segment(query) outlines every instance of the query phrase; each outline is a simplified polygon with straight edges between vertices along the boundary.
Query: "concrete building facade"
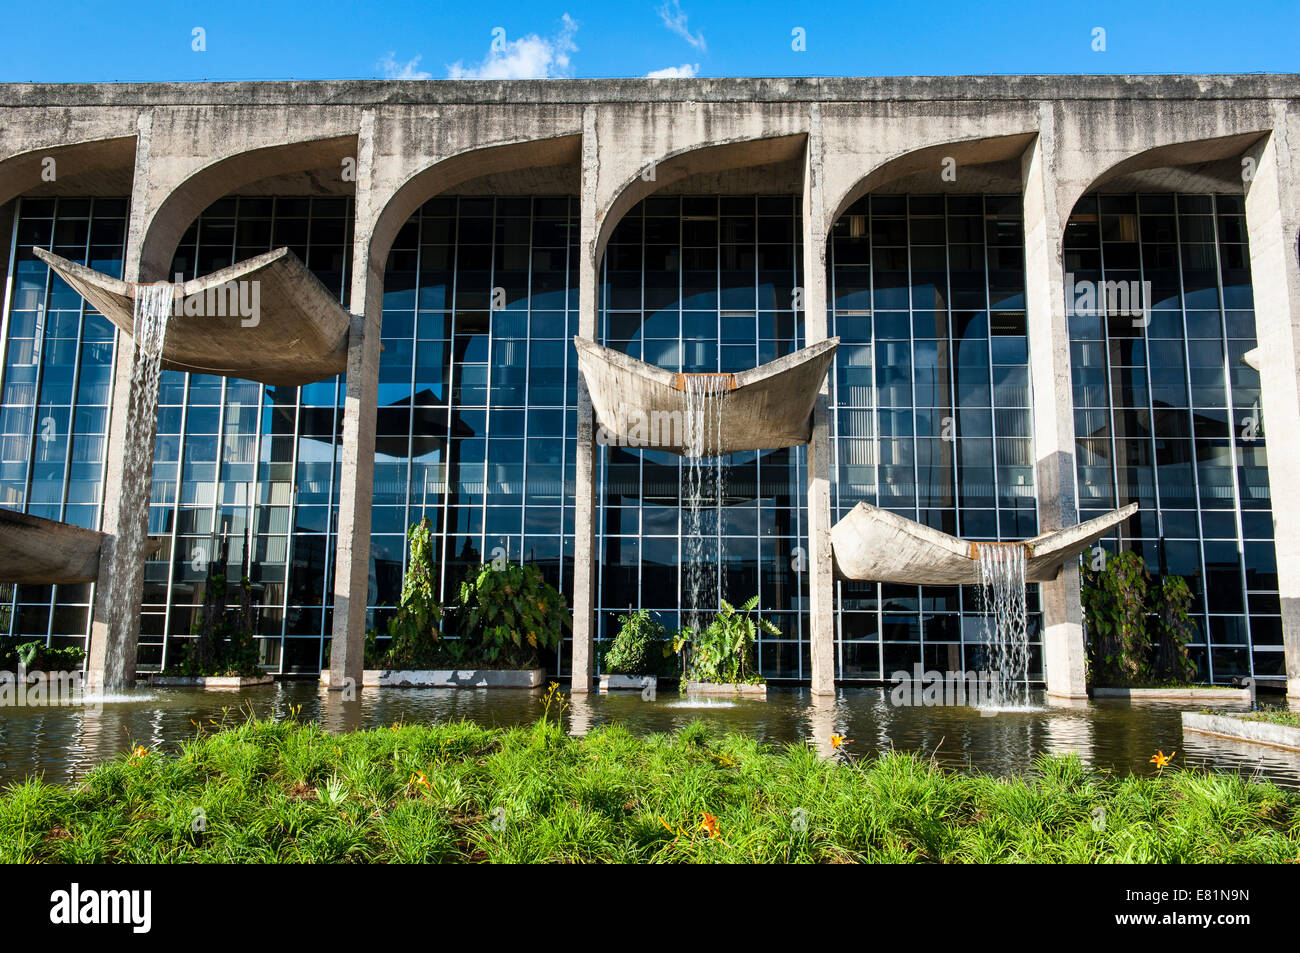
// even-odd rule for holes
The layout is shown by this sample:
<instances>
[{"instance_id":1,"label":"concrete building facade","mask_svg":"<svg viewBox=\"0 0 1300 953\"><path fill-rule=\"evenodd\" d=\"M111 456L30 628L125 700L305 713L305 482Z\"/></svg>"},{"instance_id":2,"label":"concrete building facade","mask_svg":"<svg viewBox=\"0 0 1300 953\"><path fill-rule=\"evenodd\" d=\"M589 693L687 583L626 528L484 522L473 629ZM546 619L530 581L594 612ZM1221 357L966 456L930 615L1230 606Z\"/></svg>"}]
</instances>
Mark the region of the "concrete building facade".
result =
<instances>
[{"instance_id":1,"label":"concrete building facade","mask_svg":"<svg viewBox=\"0 0 1300 953\"><path fill-rule=\"evenodd\" d=\"M758 595L784 634L765 648L764 673L832 692L836 681L888 678L894 669L974 667L980 642L969 592L837 580L830 526L863 500L968 539L1018 540L1135 502L1140 510L1107 545L1138 549L1152 569L1190 578L1202 640L1193 653L1207 676L1284 680L1300 696L1300 514L1273 504L1300 476L1300 238L1297 76L1180 76L481 82L363 82L0 87L0 233L6 234L0 505L106 533L98 585L10 587L10 634L89 642L92 674L140 640L139 664L157 667L190 626L207 545L224 533L253 547L268 665L286 670L319 666L328 643L332 686L359 679L364 636L390 603L405 521L434 511L446 573L494 555L543 563L574 606L573 636L558 664L578 692L592 684L596 641L629 604L678 619L682 544L679 465L655 454L601 446L572 343L575 334L676 372L740 371L834 336L841 345L814 410L808 447L736 456L704 550L721 596ZM171 369L164 376L148 527L125 525L116 503L126 474L118 448L130 376L119 332L48 271L32 245L133 282L195 278L279 246L290 246L350 312L346 374L291 389ZM1034 671L1058 697L1085 693L1079 573L1073 565L1035 589ZM107 573L116 540L146 533L168 539L139 576ZM107 599L141 606L139 632L110 631ZM1110 293L1149 287L1145 308L1114 305ZM1258 346L1258 373L1240 358Z\"/></svg>"}]
</instances>

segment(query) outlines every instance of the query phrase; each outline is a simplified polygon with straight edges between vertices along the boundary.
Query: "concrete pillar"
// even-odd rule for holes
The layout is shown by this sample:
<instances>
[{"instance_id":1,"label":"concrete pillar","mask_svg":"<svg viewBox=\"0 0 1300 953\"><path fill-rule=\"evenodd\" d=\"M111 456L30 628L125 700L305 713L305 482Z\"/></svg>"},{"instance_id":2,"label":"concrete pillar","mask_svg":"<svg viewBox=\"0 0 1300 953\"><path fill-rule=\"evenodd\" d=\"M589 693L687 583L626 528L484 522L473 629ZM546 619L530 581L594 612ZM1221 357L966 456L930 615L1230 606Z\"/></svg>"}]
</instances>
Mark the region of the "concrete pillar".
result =
<instances>
[{"instance_id":1,"label":"concrete pillar","mask_svg":"<svg viewBox=\"0 0 1300 953\"><path fill-rule=\"evenodd\" d=\"M373 490L378 377L381 343L384 261L375 261L369 251L376 215L374 190L375 114L373 109L363 112L358 142L353 258L350 303L351 314L339 484L339 512L334 584L331 654L328 685L331 690L356 691L361 684L366 625L366 609L370 564L370 539Z\"/></svg>"},{"instance_id":2,"label":"concrete pillar","mask_svg":"<svg viewBox=\"0 0 1300 953\"><path fill-rule=\"evenodd\" d=\"M595 511L596 507L596 442L593 404L582 374L578 378L575 483L575 530L571 675L571 692L581 694L590 691L594 672L594 654L596 567ZM579 335L596 340L598 263L596 257L598 230L596 192L599 167L594 106L584 109L581 169L579 265Z\"/></svg>"},{"instance_id":3,"label":"concrete pillar","mask_svg":"<svg viewBox=\"0 0 1300 953\"><path fill-rule=\"evenodd\" d=\"M1064 224L1070 210L1058 207L1054 118L1050 105L1044 103L1040 108L1040 133L1022 159L1027 315L1039 523L1039 532L1065 528L1078 523L1071 371L1062 256ZM1048 696L1067 698L1086 698L1086 662L1078 565L1069 560L1054 581L1040 584L1043 619L1044 665Z\"/></svg>"},{"instance_id":4,"label":"concrete pillar","mask_svg":"<svg viewBox=\"0 0 1300 953\"><path fill-rule=\"evenodd\" d=\"M823 382L813 413L812 437L807 448L807 483L809 603L809 636L811 651L810 689L814 695L834 695L835 689L834 587L831 536L830 470L831 466L829 381ZM826 225L822 153L823 149L820 106L812 103L805 159L803 205L803 247L804 251L802 300L806 347L827 339Z\"/></svg>"},{"instance_id":5,"label":"concrete pillar","mask_svg":"<svg viewBox=\"0 0 1300 953\"><path fill-rule=\"evenodd\" d=\"M134 687L143 591L144 561L126 558L125 553L141 552L147 537L152 467L136 473L127 468L125 435L129 416L134 339L120 330L116 334L112 401L106 447L106 467L102 492L101 531L107 534L101 549L100 574L96 583L86 673L87 684L95 689L118 690ZM142 271L140 253L147 223L153 115L144 112L139 118L127 247L122 277L129 282L165 280L163 272L149 273ZM152 447L156 437L157 417L140 423L147 431L143 438Z\"/></svg>"},{"instance_id":6,"label":"concrete pillar","mask_svg":"<svg viewBox=\"0 0 1300 953\"><path fill-rule=\"evenodd\" d=\"M1291 502L1300 497L1300 225L1300 176L1291 153L1296 143L1288 141L1290 135L1300 135L1300 116L1290 119L1285 100L1273 103L1273 131L1253 150L1254 174L1247 183L1246 209L1257 332L1262 412L1266 440L1284 640L1288 698L1300 700L1300 509Z\"/></svg>"}]
</instances>

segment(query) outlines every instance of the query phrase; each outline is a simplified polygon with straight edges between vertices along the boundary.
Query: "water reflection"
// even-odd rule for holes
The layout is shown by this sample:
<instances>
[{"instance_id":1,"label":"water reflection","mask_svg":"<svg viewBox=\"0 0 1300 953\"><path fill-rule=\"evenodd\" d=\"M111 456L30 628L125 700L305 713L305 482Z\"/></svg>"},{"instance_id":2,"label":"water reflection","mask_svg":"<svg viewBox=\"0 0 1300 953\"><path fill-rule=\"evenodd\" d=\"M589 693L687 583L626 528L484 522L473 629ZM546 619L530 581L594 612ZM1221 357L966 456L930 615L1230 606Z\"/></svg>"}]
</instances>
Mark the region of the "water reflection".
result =
<instances>
[{"instance_id":1,"label":"water reflection","mask_svg":"<svg viewBox=\"0 0 1300 953\"><path fill-rule=\"evenodd\" d=\"M1040 694L1030 699L1035 709L992 714L968 707L899 707L891 704L887 688L842 689L833 699L813 696L806 690L770 690L767 700L752 698L683 697L670 688L651 698L635 692L570 696L564 718L571 733L584 734L597 726L616 723L636 732L676 730L696 720L747 733L768 744L809 743L828 756L832 732L852 739L851 751L860 757L893 749L919 752L953 768L1007 774L1025 771L1037 753L1076 753L1088 764L1122 773L1152 773L1149 757L1158 749L1179 751L1176 763L1269 777L1287 786L1300 789L1300 755L1182 733L1178 703L1134 706L1119 698L1066 706L1050 703ZM249 713L283 720L300 707L300 717L336 732L393 724L465 719L493 727L533 722L544 711L543 692L475 689L364 689L350 702L312 682L301 681L230 693L154 688L94 707L10 708L0 711L0 783L39 774L54 782L83 776L95 763L138 745L171 751L199 727L245 718Z\"/></svg>"}]
</instances>

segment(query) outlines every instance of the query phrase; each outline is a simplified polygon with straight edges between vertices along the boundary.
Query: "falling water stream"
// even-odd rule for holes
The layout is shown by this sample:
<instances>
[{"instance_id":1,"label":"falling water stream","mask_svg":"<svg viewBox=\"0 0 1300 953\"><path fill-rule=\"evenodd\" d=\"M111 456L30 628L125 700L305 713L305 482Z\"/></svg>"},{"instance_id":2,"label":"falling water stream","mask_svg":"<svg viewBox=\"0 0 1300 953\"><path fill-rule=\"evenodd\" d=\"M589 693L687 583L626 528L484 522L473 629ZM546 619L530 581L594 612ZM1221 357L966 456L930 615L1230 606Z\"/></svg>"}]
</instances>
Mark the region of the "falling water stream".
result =
<instances>
[{"instance_id":1,"label":"falling water stream","mask_svg":"<svg viewBox=\"0 0 1300 953\"><path fill-rule=\"evenodd\" d=\"M722 397L729 388L730 380L727 375L685 374L683 378L686 411L683 423L683 447L686 463L683 492L686 515L685 537L687 626L698 631L703 602L711 595L716 579L716 565L705 560L705 534L714 539L720 539L717 523L726 487L727 465L721 453ZM706 505L713 510L714 523L706 527L705 516Z\"/></svg>"},{"instance_id":2,"label":"falling water stream","mask_svg":"<svg viewBox=\"0 0 1300 953\"><path fill-rule=\"evenodd\" d=\"M1023 545L980 545L978 551L985 640L988 646L988 664L993 674L991 696L984 702L989 708L1023 707L1028 705L1028 643L1025 572L1026 550Z\"/></svg>"},{"instance_id":3,"label":"falling water stream","mask_svg":"<svg viewBox=\"0 0 1300 953\"><path fill-rule=\"evenodd\" d=\"M172 312L175 286L165 283L136 286L130 390L124 434L123 474L120 490L120 526L113 558L113 586L117 592L109 609L110 631L121 632L140 623L130 616L133 600L119 596L138 587L142 578L147 546L147 518L152 482L147 476L152 470L162 354L168 320ZM126 684L127 673L108 671L106 684Z\"/></svg>"}]
</instances>

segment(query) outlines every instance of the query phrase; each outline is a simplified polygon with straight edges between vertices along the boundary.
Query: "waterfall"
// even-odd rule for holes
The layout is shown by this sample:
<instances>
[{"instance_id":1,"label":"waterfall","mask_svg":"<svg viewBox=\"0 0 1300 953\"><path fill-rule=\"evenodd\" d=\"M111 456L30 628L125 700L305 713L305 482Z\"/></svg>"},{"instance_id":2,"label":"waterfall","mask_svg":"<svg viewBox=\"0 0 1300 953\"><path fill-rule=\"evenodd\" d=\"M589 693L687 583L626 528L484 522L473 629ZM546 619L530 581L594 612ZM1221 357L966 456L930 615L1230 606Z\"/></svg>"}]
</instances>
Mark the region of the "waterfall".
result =
<instances>
[{"instance_id":1,"label":"waterfall","mask_svg":"<svg viewBox=\"0 0 1300 953\"><path fill-rule=\"evenodd\" d=\"M124 593L138 592L142 581L148 534L147 523L151 490L162 353L167 324L173 308L175 286L163 283L136 286L133 339L124 341L117 360L131 360L130 389L123 440L123 471L121 487L108 487L106 491L119 493L120 529L114 546L112 584L115 591L109 610L109 632L116 634L131 632L129 651L116 658L110 653L111 671L106 671L105 683L114 686L134 685L135 646L139 621L130 611L131 599L122 597Z\"/></svg>"},{"instance_id":2,"label":"waterfall","mask_svg":"<svg viewBox=\"0 0 1300 953\"><path fill-rule=\"evenodd\" d=\"M722 398L729 388L729 377L725 375L685 374L683 380L686 407L683 425L683 454L686 464L683 480L683 493L686 512L685 543L687 626L698 631L703 601L710 582L705 559L704 541L706 529L711 537L720 539L717 522L721 519L720 510L725 495L727 467L721 456ZM705 527L705 502L714 510L714 524ZM715 566L713 580L717 582Z\"/></svg>"},{"instance_id":3,"label":"waterfall","mask_svg":"<svg viewBox=\"0 0 1300 953\"><path fill-rule=\"evenodd\" d=\"M992 676L992 696L987 703L996 708L1028 705L1028 644L1025 577L1026 549L1021 545L979 545L978 550L984 635L988 648L987 660Z\"/></svg>"}]
</instances>

